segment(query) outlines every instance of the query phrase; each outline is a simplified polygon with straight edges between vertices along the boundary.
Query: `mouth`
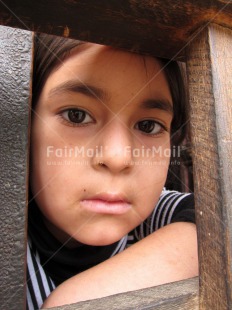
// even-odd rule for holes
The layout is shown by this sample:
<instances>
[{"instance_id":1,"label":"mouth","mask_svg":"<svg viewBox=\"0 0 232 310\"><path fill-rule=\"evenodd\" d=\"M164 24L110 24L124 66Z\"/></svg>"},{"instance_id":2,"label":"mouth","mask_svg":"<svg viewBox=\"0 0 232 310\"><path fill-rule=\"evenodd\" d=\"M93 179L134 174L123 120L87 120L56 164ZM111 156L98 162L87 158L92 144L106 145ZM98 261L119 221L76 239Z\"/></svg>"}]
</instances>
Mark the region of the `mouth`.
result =
<instances>
[{"instance_id":1,"label":"mouth","mask_svg":"<svg viewBox=\"0 0 232 310\"><path fill-rule=\"evenodd\" d=\"M82 208L83 208L88 211L101 214L112 214L119 215L124 214L130 210L132 206L131 204L123 195L119 194L101 193L103 194L96 195L92 197L82 200L81 203Z\"/></svg>"}]
</instances>

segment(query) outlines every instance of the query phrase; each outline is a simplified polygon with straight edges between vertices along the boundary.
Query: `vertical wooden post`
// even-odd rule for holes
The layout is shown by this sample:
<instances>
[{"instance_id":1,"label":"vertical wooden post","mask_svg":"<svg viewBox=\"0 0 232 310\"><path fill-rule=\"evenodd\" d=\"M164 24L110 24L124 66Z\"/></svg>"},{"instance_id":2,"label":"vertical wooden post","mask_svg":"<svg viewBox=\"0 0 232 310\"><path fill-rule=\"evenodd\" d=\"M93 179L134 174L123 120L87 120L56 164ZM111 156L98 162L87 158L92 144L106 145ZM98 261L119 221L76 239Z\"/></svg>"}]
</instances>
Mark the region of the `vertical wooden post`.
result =
<instances>
[{"instance_id":1,"label":"vertical wooden post","mask_svg":"<svg viewBox=\"0 0 232 310\"><path fill-rule=\"evenodd\" d=\"M24 309L25 303L25 282L26 284L25 271L26 262L25 255L26 233L26 217L28 165L28 129L30 113L31 85L31 73L33 34L29 32L1 26L0 29L0 168L0 216L1 220L0 233L0 291L1 309Z\"/></svg>"},{"instance_id":2,"label":"vertical wooden post","mask_svg":"<svg viewBox=\"0 0 232 310\"><path fill-rule=\"evenodd\" d=\"M191 126L193 146L193 156L196 202L200 268L200 309L217 310L232 309L232 31L215 25L211 25L200 33L190 45L188 51L187 70L189 79Z\"/></svg>"}]
</instances>

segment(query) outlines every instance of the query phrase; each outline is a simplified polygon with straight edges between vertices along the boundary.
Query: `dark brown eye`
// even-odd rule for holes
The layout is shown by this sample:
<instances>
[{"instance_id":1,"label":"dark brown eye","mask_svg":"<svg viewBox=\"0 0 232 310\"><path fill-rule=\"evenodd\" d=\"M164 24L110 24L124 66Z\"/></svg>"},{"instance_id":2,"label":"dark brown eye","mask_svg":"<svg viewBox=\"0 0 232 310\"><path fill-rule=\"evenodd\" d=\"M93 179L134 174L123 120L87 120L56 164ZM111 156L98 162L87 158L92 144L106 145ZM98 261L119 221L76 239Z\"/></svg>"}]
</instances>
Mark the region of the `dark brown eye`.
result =
<instances>
[{"instance_id":1,"label":"dark brown eye","mask_svg":"<svg viewBox=\"0 0 232 310\"><path fill-rule=\"evenodd\" d=\"M82 123L84 120L86 116L86 113L84 111L80 110L69 110L68 113L68 117L71 122L78 123Z\"/></svg>"},{"instance_id":2,"label":"dark brown eye","mask_svg":"<svg viewBox=\"0 0 232 310\"><path fill-rule=\"evenodd\" d=\"M135 128L145 133L153 135L157 134L161 132L163 128L162 127L160 124L152 120L143 120L145 121L141 121L136 124Z\"/></svg>"},{"instance_id":3,"label":"dark brown eye","mask_svg":"<svg viewBox=\"0 0 232 310\"><path fill-rule=\"evenodd\" d=\"M91 116L86 112L84 110L78 109L69 109L61 113L62 117L68 121L72 123L80 124L81 123L83 124L92 122L93 120Z\"/></svg>"}]
</instances>

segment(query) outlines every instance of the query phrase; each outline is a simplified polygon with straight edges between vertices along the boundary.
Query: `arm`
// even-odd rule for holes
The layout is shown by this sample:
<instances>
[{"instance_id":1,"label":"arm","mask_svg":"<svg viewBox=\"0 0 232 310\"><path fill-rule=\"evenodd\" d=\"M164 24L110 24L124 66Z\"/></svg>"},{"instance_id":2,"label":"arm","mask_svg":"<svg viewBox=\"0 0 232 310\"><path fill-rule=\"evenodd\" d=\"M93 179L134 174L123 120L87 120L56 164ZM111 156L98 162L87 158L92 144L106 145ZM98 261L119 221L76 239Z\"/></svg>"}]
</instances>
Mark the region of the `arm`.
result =
<instances>
[{"instance_id":1,"label":"arm","mask_svg":"<svg viewBox=\"0 0 232 310\"><path fill-rule=\"evenodd\" d=\"M198 275L197 240L195 224L180 222L168 225L160 229L119 254L96 266L69 279L55 289L45 302L43 306L45 308L68 304L90 299L98 298L114 294L153 286L188 278Z\"/></svg>"}]
</instances>

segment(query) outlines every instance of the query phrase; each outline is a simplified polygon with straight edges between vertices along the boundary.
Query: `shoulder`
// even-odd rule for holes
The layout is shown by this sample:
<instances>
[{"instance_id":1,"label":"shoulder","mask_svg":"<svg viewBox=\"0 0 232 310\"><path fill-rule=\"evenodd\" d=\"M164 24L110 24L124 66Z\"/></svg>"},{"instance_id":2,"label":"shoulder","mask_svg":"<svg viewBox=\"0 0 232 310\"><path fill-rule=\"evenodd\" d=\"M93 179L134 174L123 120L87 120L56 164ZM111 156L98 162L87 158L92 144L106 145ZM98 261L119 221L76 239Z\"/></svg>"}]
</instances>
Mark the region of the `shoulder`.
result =
<instances>
[{"instance_id":1,"label":"shoulder","mask_svg":"<svg viewBox=\"0 0 232 310\"><path fill-rule=\"evenodd\" d=\"M191 193L183 193L176 191L172 191L164 189L161 194L160 198L152 213L151 218L151 223L154 230L156 230L168 224L179 221L195 223L194 200L194 195Z\"/></svg>"}]
</instances>

